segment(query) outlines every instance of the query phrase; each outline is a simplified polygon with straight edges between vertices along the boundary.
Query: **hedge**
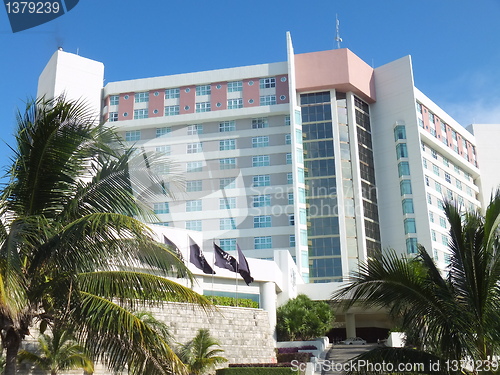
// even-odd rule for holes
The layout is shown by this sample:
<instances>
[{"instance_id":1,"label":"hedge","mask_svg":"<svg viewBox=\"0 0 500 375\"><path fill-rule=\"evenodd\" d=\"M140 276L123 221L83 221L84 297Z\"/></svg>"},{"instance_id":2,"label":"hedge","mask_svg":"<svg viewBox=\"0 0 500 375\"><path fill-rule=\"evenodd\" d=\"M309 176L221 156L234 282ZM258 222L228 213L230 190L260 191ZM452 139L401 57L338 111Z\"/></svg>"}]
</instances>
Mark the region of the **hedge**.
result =
<instances>
[{"instance_id":1,"label":"hedge","mask_svg":"<svg viewBox=\"0 0 500 375\"><path fill-rule=\"evenodd\" d=\"M299 371L295 371L290 367L231 367L227 368L216 370L216 375L300 375Z\"/></svg>"},{"instance_id":2,"label":"hedge","mask_svg":"<svg viewBox=\"0 0 500 375\"><path fill-rule=\"evenodd\" d=\"M309 362L311 357L312 357L312 354L307 352L301 352L299 353L281 353L277 354L277 360L279 363L286 362L284 363L289 363L293 361L304 362Z\"/></svg>"},{"instance_id":3,"label":"hedge","mask_svg":"<svg viewBox=\"0 0 500 375\"><path fill-rule=\"evenodd\" d=\"M212 301L215 305L228 306L236 306L235 298L222 296L204 296L208 299ZM257 308L259 308L259 303L250 299L239 298L238 297L237 302L238 307Z\"/></svg>"}]
</instances>

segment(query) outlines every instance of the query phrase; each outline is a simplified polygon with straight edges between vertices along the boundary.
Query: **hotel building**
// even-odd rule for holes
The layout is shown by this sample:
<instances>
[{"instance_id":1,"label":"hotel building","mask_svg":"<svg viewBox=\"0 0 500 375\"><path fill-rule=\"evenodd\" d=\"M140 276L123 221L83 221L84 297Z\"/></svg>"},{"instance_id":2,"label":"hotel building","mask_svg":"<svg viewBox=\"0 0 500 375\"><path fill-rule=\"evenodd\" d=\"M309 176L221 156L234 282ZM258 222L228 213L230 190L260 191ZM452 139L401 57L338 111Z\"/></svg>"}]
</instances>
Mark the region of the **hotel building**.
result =
<instances>
[{"instance_id":1,"label":"hotel building","mask_svg":"<svg viewBox=\"0 0 500 375\"><path fill-rule=\"evenodd\" d=\"M203 232L203 247L209 249L213 240L230 253L239 245L248 258L272 259L274 249L289 249L304 281L314 283L342 282L376 251L390 247L407 254L415 253L417 242L426 247L442 268L449 260L446 249L448 225L441 207L445 199L453 199L467 208L480 207L481 192L474 137L415 87L410 56L373 69L347 48L295 55L290 35L287 35L287 60L283 62L107 83L102 87L104 69L100 63L61 51L56 52L40 77L39 92L55 95L64 91L69 97L88 97L102 121L117 128L124 140L151 157L151 172L159 176L172 195L158 194L150 199L150 205L158 217L157 224Z\"/></svg>"}]
</instances>

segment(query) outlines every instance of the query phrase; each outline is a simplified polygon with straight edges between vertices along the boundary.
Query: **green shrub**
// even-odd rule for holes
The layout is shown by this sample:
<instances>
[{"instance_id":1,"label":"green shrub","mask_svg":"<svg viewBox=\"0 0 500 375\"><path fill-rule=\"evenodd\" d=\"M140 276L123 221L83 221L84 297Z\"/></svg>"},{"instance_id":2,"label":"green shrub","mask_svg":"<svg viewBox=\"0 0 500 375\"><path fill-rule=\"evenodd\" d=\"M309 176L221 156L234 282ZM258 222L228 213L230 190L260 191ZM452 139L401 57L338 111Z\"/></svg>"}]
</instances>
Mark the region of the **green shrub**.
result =
<instances>
[{"instance_id":1,"label":"green shrub","mask_svg":"<svg viewBox=\"0 0 500 375\"><path fill-rule=\"evenodd\" d=\"M227 368L216 370L216 375L300 375L299 371L295 371L290 367L231 367Z\"/></svg>"},{"instance_id":2,"label":"green shrub","mask_svg":"<svg viewBox=\"0 0 500 375\"><path fill-rule=\"evenodd\" d=\"M321 301L313 301L305 295L298 295L297 298L289 300L285 305L281 306L277 309L277 335L278 341L309 340L326 334L332 327L334 317L332 309L328 303Z\"/></svg>"},{"instance_id":3,"label":"green shrub","mask_svg":"<svg viewBox=\"0 0 500 375\"><path fill-rule=\"evenodd\" d=\"M228 306L248 307L249 308L258 308L259 306L258 302L254 301L250 299L239 298L237 299L231 297L221 296L204 296L208 299L212 301L215 305ZM237 305L236 303L237 300Z\"/></svg>"}]
</instances>

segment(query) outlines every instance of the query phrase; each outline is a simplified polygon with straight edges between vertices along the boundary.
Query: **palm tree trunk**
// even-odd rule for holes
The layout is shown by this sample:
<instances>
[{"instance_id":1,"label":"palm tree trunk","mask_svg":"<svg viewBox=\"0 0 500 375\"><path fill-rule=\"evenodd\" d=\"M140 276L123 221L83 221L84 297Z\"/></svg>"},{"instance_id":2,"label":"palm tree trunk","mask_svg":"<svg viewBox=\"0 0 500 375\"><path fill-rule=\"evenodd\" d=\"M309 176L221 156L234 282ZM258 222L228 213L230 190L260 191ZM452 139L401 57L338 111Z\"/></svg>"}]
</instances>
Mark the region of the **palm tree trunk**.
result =
<instances>
[{"instance_id":1,"label":"palm tree trunk","mask_svg":"<svg viewBox=\"0 0 500 375\"><path fill-rule=\"evenodd\" d=\"M4 375L16 375L17 371L17 357L21 342L21 338L18 332L14 329L9 329L7 333L5 341L6 345L6 360L5 364Z\"/></svg>"}]
</instances>

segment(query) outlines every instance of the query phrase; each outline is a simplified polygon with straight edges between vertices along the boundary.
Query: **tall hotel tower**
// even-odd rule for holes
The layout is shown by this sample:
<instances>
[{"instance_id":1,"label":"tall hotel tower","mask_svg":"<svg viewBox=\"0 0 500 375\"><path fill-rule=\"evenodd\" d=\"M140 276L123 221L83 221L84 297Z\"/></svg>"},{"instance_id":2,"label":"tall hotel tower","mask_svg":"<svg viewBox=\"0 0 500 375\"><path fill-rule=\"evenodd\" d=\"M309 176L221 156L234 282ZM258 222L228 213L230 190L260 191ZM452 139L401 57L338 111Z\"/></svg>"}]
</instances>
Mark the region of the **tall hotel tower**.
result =
<instances>
[{"instance_id":1,"label":"tall hotel tower","mask_svg":"<svg viewBox=\"0 0 500 375\"><path fill-rule=\"evenodd\" d=\"M41 75L39 93L63 91L78 96L79 85L68 81L76 75L97 83L93 95L102 98L100 114L102 120L116 127L130 145L154 154L160 161L151 169L163 178L172 195L157 194L150 202L160 224L203 232L203 247L209 248L214 240L226 251L235 251L238 244L248 257L270 259L274 249L289 249L305 281L319 283L343 281L375 252L390 247L404 253L414 254L417 242L423 244L443 267L448 260L446 251L447 227L442 210L443 199L455 199L466 207L479 207L479 171L476 159L474 137L414 87L411 60L406 57L374 69L347 49L294 54L291 39L287 34L288 59L283 62L109 83L102 89L102 64L58 50ZM73 75L61 68L70 64Z\"/></svg>"}]
</instances>

